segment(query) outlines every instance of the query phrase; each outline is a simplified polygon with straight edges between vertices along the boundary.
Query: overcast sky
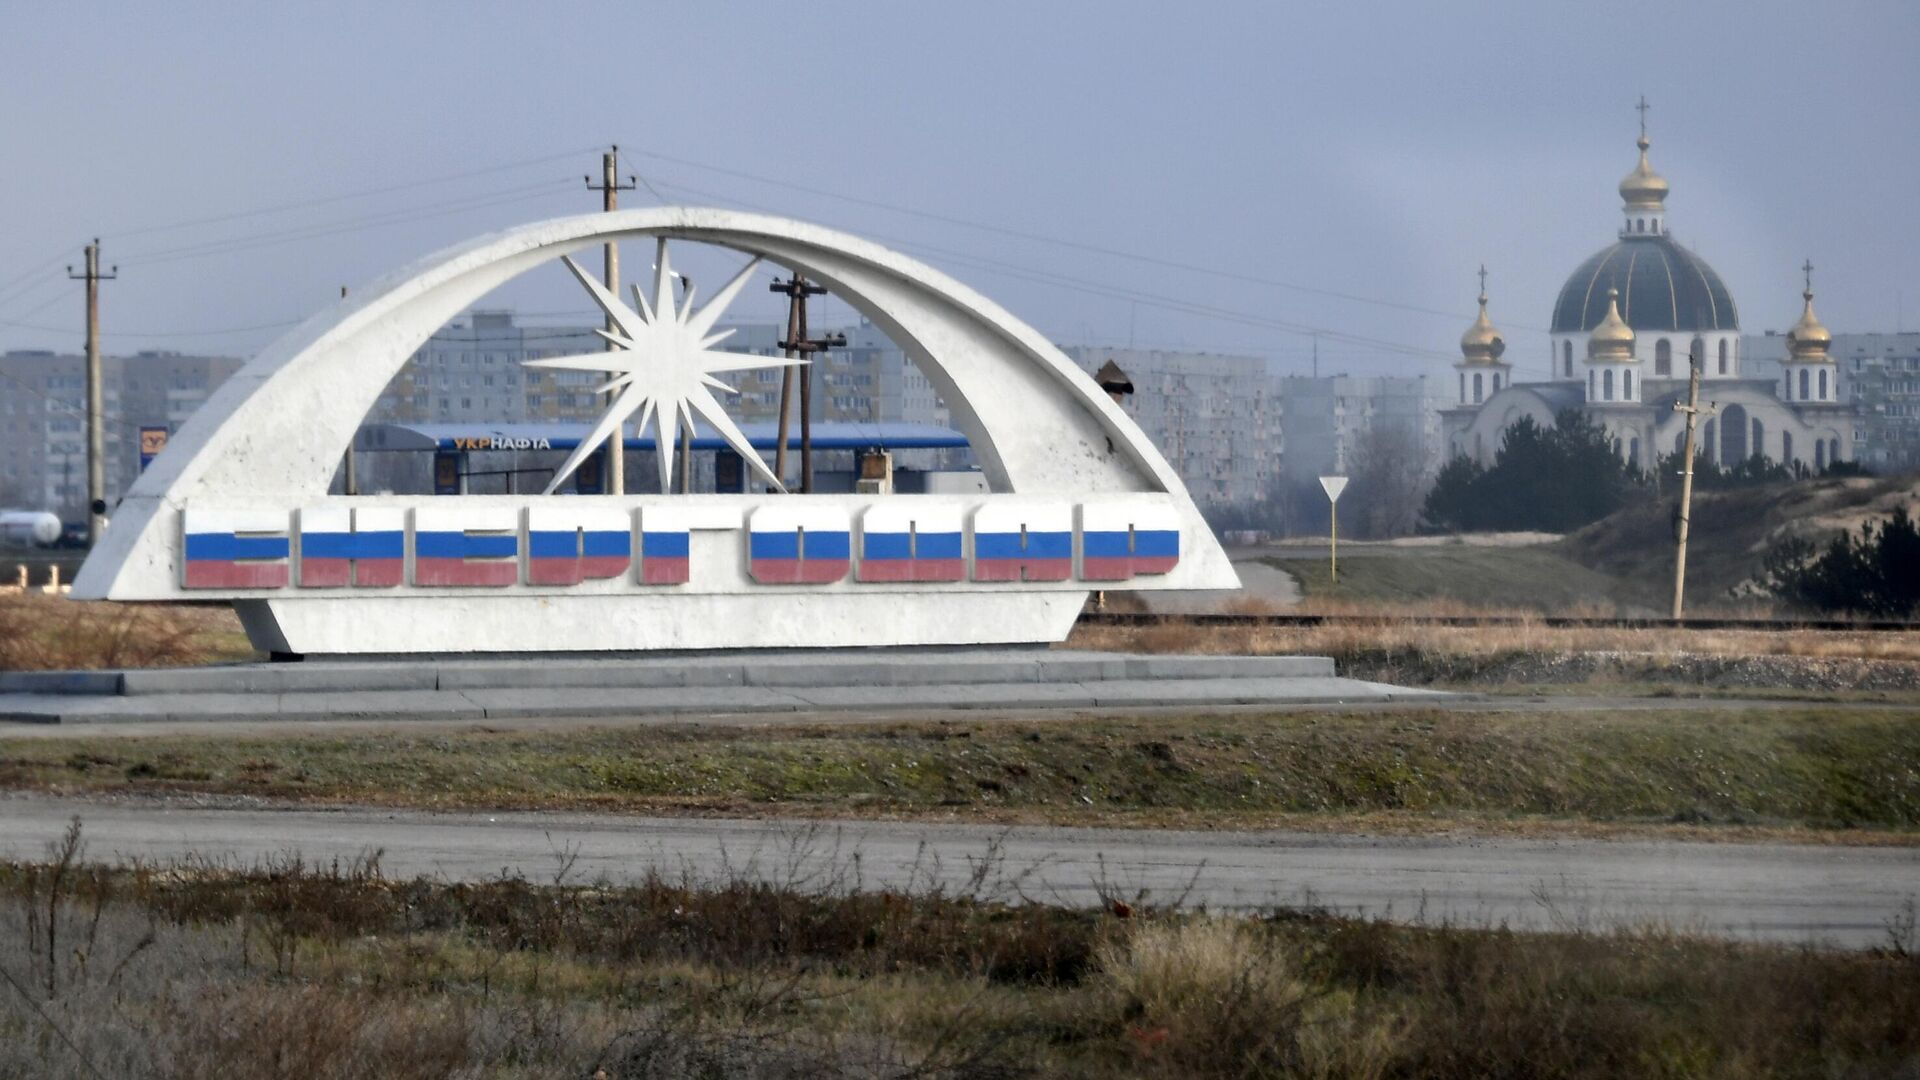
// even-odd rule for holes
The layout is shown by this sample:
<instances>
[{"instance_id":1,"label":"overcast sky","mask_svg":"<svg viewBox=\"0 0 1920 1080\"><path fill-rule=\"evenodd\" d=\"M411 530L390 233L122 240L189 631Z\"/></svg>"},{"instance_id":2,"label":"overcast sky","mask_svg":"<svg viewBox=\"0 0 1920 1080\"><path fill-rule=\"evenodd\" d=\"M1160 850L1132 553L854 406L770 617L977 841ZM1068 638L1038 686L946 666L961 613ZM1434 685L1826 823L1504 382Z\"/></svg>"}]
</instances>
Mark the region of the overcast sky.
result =
<instances>
[{"instance_id":1,"label":"overcast sky","mask_svg":"<svg viewBox=\"0 0 1920 1080\"><path fill-rule=\"evenodd\" d=\"M1618 229L1617 181L1633 166L1637 95L1649 98L1654 166L1671 181L1670 228L1726 277L1747 332L1787 326L1797 315L1800 261L1813 258L1822 317L1838 332L1920 326L1920 118L1913 78L1920 8L1910 3L1323 4L946 3L673 4L27 4L0 4L0 347L79 348L80 290L63 272L96 233L121 276L104 288L109 351L156 347L247 355L351 287L451 243L507 225L598 208L581 181L611 141L649 184L624 200L739 205L840 226L919 256L983 291L1057 340L1250 351L1302 369L1318 327L1323 370L1442 373L1471 314L1480 262L1523 377L1543 375L1550 304L1565 276ZM491 300L545 322L584 321L584 299L559 268L532 273ZM756 289L737 314L774 319L781 299ZM726 259L690 260L712 278Z\"/></svg>"}]
</instances>

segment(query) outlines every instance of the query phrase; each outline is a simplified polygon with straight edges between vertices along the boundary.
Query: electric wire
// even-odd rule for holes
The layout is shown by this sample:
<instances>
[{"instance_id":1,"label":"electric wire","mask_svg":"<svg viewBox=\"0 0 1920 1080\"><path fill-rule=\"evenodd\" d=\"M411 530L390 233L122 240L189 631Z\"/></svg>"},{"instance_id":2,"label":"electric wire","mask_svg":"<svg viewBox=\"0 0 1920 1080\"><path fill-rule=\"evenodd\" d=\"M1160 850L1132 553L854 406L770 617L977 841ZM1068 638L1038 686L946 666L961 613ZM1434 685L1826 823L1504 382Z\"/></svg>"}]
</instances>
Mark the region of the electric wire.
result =
<instances>
[{"instance_id":1,"label":"electric wire","mask_svg":"<svg viewBox=\"0 0 1920 1080\"><path fill-rule=\"evenodd\" d=\"M1226 270L997 225L833 191L648 150L634 150L637 155L750 181L859 205L1010 237L1193 273L1449 319L1470 319L1472 315L1393 301ZM1516 328L1546 333L1543 328L1512 324Z\"/></svg>"},{"instance_id":2,"label":"electric wire","mask_svg":"<svg viewBox=\"0 0 1920 1080\"><path fill-rule=\"evenodd\" d=\"M591 152L594 147L569 149L563 152L455 173L337 195L272 205L244 211L185 220L168 224L109 232L101 234L119 239L292 211L447 183L544 164Z\"/></svg>"},{"instance_id":3,"label":"electric wire","mask_svg":"<svg viewBox=\"0 0 1920 1080\"><path fill-rule=\"evenodd\" d=\"M925 252L957 264L1112 299L1122 299L1148 306L1307 337L1317 336L1422 359L1453 360L1449 353L1327 328L1290 322L1248 312L1134 290L1124 286L1035 269L869 231L865 234L904 250ZM766 208L719 193L661 180L662 186L700 198L717 200L745 209L768 212Z\"/></svg>"},{"instance_id":4,"label":"electric wire","mask_svg":"<svg viewBox=\"0 0 1920 1080\"><path fill-rule=\"evenodd\" d=\"M249 234L175 248L136 253L120 260L121 266L139 266L254 250L284 243L317 238L394 224L407 224L557 194L564 181L549 180L469 197L450 204L443 200L352 218L311 224L273 232Z\"/></svg>"}]
</instances>

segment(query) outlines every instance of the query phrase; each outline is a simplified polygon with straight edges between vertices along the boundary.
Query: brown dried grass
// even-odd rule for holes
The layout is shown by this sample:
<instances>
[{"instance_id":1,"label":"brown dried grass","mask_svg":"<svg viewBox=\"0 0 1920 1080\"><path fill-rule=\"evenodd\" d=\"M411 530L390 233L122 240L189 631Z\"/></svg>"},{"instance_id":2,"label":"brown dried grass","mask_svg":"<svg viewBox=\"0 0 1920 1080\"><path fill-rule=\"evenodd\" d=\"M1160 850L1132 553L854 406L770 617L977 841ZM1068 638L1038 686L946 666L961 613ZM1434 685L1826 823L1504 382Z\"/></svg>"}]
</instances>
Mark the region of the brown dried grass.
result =
<instances>
[{"instance_id":1,"label":"brown dried grass","mask_svg":"<svg viewBox=\"0 0 1920 1080\"><path fill-rule=\"evenodd\" d=\"M1140 626L1077 626L1065 644L1070 648L1176 653L1272 655L1348 655L1389 652L1435 656L1484 657L1511 654L1625 653L1675 657L1698 656L1738 658L1766 656L1920 662L1920 632L1869 632L1794 630L1706 630L1550 627L1536 615L1515 612L1515 623L1492 626L1443 626L1389 615L1308 626L1201 626L1176 618Z\"/></svg>"},{"instance_id":2,"label":"brown dried grass","mask_svg":"<svg viewBox=\"0 0 1920 1080\"><path fill-rule=\"evenodd\" d=\"M0 670L64 670L179 666L252 657L236 616L224 606L140 605L77 601L58 596L30 593L0 596Z\"/></svg>"}]
</instances>

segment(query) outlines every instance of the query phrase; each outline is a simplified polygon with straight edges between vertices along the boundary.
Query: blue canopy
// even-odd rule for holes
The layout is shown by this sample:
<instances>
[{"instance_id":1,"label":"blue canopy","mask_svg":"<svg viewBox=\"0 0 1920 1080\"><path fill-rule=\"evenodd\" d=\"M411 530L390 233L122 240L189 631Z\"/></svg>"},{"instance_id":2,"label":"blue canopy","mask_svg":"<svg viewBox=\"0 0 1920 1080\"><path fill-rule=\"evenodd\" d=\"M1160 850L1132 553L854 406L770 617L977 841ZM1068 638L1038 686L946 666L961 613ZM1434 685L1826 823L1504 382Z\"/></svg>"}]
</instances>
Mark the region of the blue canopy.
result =
<instances>
[{"instance_id":1,"label":"blue canopy","mask_svg":"<svg viewBox=\"0 0 1920 1080\"><path fill-rule=\"evenodd\" d=\"M364 425L355 436L355 449L364 451L397 450L428 451L436 450L495 451L518 450L573 450L590 431L589 425L560 423L456 424L417 424L381 423ZM827 422L813 424L812 443L815 450L843 450L964 449L970 445L965 435L947 427L932 424ZM768 451L777 449L777 426L772 422L740 424L743 433L755 450ZM694 451L716 451L730 448L724 439L708 425L695 424L691 444ZM629 435L623 443L628 450L654 450L655 446L650 428L646 435ZM801 446L797 423L789 429L788 446L795 451Z\"/></svg>"}]
</instances>

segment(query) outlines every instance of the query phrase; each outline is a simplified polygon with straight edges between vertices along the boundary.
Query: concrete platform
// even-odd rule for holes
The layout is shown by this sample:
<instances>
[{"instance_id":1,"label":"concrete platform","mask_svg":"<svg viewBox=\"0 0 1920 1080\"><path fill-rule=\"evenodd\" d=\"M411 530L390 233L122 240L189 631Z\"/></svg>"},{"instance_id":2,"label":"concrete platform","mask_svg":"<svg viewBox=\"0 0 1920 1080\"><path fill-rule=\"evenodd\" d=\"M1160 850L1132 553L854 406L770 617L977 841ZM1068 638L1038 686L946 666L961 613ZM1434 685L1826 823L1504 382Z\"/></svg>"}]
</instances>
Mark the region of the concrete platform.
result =
<instances>
[{"instance_id":1,"label":"concrete platform","mask_svg":"<svg viewBox=\"0 0 1920 1080\"><path fill-rule=\"evenodd\" d=\"M1015 708L1026 709L1372 702L1448 697L1441 693L1338 678L1331 658L1144 655L1028 648L736 652L606 658L554 657L346 660L111 671L0 673L0 721L32 723L102 723L163 720L470 719Z\"/></svg>"}]
</instances>

